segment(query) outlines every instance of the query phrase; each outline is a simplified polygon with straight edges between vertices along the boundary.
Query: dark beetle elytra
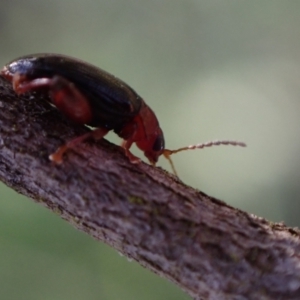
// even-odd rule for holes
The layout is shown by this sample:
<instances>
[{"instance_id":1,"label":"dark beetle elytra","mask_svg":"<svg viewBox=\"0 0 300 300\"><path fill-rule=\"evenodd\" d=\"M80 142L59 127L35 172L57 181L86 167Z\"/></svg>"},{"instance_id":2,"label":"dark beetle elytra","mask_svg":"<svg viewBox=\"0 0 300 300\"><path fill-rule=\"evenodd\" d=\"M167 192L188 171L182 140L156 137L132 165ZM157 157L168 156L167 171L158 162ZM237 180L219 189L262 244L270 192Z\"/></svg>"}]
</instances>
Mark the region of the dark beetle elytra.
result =
<instances>
[{"instance_id":1,"label":"dark beetle elytra","mask_svg":"<svg viewBox=\"0 0 300 300\"><path fill-rule=\"evenodd\" d=\"M4 66L1 72L2 76L11 82L16 93L20 94L38 89L48 89L51 101L65 116L77 123L88 125L97 129L74 139L59 148L54 154L50 155L50 159L58 163L62 161L62 157L65 151L90 137L101 140L111 129L124 140L122 144L126 155L132 163L139 163L140 159L133 155L129 149L134 142L154 166L162 153L170 162L174 172L176 174L170 155L183 150L201 148L219 144L245 146L244 143L233 141L219 141L189 146L175 150L169 150L165 149L164 137L158 121L153 111L135 91L124 82L103 70L85 62L62 55L50 54L33 54L16 59Z\"/></svg>"}]
</instances>

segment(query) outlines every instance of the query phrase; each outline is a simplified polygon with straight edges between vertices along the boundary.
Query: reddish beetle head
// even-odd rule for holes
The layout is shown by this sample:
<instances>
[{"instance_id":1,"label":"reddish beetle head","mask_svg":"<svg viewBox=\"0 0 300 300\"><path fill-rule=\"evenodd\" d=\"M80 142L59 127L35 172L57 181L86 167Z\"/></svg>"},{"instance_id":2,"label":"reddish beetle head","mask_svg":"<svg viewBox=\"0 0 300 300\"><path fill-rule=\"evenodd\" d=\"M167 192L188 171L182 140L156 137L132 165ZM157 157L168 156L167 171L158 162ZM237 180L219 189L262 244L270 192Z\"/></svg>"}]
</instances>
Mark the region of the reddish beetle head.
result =
<instances>
[{"instance_id":1,"label":"reddish beetle head","mask_svg":"<svg viewBox=\"0 0 300 300\"><path fill-rule=\"evenodd\" d=\"M142 150L144 150L144 154L152 164L155 164L158 160L159 157L164 151L165 144L164 139L163 133L160 127L158 127L156 132L150 139L149 138L145 144L146 148L142 149L140 143L137 143L138 147Z\"/></svg>"},{"instance_id":2,"label":"reddish beetle head","mask_svg":"<svg viewBox=\"0 0 300 300\"><path fill-rule=\"evenodd\" d=\"M135 130L133 140L139 148L143 151L145 156L147 157L151 164L155 164L158 160L159 156L163 154L165 145L163 132L160 127L156 116L149 106L147 106L143 100L142 105L139 113L134 120L134 126Z\"/></svg>"},{"instance_id":3,"label":"reddish beetle head","mask_svg":"<svg viewBox=\"0 0 300 300\"><path fill-rule=\"evenodd\" d=\"M143 102L139 113L134 122L135 122L134 128L139 128L135 131L135 135L133 140L142 151L144 151L144 154L154 166L158 160L159 156L163 155L169 162L175 175L177 175L176 171L170 156L174 154L182 151L196 149L200 149L213 146L222 145L227 145L240 146L245 147L246 145L242 142L226 140L222 141L213 141L211 142L193 145L173 150L165 149L164 135L159 125L159 123L153 111Z\"/></svg>"}]
</instances>

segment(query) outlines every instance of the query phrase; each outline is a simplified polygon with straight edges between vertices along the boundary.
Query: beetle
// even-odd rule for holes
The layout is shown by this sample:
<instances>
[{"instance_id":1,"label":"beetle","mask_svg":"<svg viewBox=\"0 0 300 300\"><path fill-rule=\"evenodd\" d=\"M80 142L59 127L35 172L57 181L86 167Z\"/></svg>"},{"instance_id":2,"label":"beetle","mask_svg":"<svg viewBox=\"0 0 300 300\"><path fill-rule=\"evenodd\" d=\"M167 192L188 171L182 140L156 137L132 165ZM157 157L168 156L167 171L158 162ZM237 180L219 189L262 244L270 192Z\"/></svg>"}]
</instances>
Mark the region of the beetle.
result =
<instances>
[{"instance_id":1,"label":"beetle","mask_svg":"<svg viewBox=\"0 0 300 300\"><path fill-rule=\"evenodd\" d=\"M194 145L173 150L165 149L165 142L163 133L155 113L133 89L121 80L101 69L83 61L63 55L53 54L34 54L18 58L5 65L0 72L3 77L11 83L15 92L21 94L45 88L49 93L51 103L63 114L75 123L91 126L96 129L65 143L54 153L49 156L50 160L61 164L65 152L79 143L89 138L102 139L111 129L123 139L122 146L131 163L140 163L141 160L130 152L130 148L133 143L142 151L152 165L155 165L161 155L165 156L169 161L175 175L177 173L169 155L185 150L208 147L215 145L224 145L245 146L243 142L233 141L217 141Z\"/></svg>"}]
</instances>

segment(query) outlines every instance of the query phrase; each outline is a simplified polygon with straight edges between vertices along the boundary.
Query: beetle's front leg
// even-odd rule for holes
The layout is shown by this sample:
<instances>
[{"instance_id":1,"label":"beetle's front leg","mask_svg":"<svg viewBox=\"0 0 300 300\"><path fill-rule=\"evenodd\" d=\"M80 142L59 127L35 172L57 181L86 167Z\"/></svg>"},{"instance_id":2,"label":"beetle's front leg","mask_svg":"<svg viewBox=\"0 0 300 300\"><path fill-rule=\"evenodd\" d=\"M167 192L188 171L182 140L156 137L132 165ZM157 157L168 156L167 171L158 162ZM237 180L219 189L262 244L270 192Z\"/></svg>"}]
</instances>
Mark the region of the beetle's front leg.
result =
<instances>
[{"instance_id":1,"label":"beetle's front leg","mask_svg":"<svg viewBox=\"0 0 300 300\"><path fill-rule=\"evenodd\" d=\"M140 159L134 155L129 150L133 143L138 139L138 135L137 124L134 119L132 121L128 123L124 126L122 128L120 131L116 132L123 140L121 145L125 152L126 157L127 156L131 163L137 164L141 162L141 159Z\"/></svg>"},{"instance_id":2,"label":"beetle's front leg","mask_svg":"<svg viewBox=\"0 0 300 300\"><path fill-rule=\"evenodd\" d=\"M131 163L135 164L139 164L141 161L141 159L132 154L129 149L130 149L130 148L133 143L134 142L130 139L128 140L123 140L122 145L122 147L125 151L125 155L127 156Z\"/></svg>"}]
</instances>

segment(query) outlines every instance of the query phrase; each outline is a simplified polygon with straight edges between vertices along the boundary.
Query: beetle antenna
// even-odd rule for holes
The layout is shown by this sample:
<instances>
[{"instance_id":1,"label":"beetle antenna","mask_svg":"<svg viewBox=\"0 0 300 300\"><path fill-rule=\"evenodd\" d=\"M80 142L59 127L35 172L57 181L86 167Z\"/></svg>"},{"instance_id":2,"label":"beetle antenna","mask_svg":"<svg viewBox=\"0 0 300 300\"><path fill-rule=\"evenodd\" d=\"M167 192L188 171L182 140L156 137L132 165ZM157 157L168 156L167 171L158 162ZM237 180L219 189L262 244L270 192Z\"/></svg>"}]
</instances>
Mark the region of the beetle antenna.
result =
<instances>
[{"instance_id":1,"label":"beetle antenna","mask_svg":"<svg viewBox=\"0 0 300 300\"><path fill-rule=\"evenodd\" d=\"M204 143L192 145L185 147L179 148L175 150L173 150L165 149L163 153L164 157L168 160L170 164L174 174L177 176L177 172L176 171L173 163L170 157L173 154L183 151L187 150L202 149L208 147L223 145L228 145L235 146L246 147L246 145L244 142L227 140L220 140L222 141L217 140L215 141L211 141Z\"/></svg>"}]
</instances>

